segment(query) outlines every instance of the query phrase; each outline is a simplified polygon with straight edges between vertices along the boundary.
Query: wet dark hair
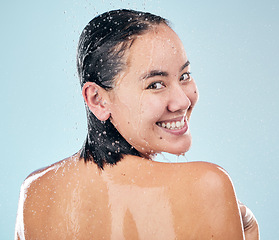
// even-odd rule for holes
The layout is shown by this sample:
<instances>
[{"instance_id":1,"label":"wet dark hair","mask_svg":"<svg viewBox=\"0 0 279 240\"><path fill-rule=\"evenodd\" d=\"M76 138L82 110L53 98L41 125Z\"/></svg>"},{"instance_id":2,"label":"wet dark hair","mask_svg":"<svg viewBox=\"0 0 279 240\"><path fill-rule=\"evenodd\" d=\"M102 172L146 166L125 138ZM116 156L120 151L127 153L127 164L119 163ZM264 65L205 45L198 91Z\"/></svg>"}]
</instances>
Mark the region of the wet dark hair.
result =
<instances>
[{"instance_id":1,"label":"wet dark hair","mask_svg":"<svg viewBox=\"0 0 279 240\"><path fill-rule=\"evenodd\" d=\"M79 40L77 58L77 65L81 88L87 82L93 82L108 91L112 89L114 85L115 78L119 73L125 69L125 64L123 58L126 51L132 44L136 36L141 35L156 25L163 24L169 25L167 20L159 16L154 15L150 13L124 9L106 12L92 19L86 26L82 32ZM126 141L110 121L111 120L99 121L86 105L88 128L88 132L87 137L81 151L81 157L86 161L93 161L97 164L99 168L103 169L104 164L116 164L125 155L131 155L140 156L141 154Z\"/></svg>"}]
</instances>

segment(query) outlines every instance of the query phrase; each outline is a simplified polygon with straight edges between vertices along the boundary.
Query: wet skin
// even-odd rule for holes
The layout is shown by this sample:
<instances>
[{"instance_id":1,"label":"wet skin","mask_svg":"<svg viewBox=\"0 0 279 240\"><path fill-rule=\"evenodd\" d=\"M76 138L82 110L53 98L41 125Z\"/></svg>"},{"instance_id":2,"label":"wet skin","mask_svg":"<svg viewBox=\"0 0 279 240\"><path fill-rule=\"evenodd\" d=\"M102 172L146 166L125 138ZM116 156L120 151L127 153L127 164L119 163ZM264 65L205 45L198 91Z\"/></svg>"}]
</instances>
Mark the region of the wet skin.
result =
<instances>
[{"instance_id":1,"label":"wet skin","mask_svg":"<svg viewBox=\"0 0 279 240\"><path fill-rule=\"evenodd\" d=\"M93 162L87 164L79 160L78 156L74 156L50 167L35 173L29 177L23 186L23 191L28 197L20 199L19 208L23 210L18 216L17 229L20 235L25 230L25 239L176 239L243 239L242 229L239 212L233 187L227 174L217 165L201 162L174 164L156 162L133 156L128 156L115 166L106 166L104 171L100 171ZM20 214L24 214L24 218L21 222Z\"/></svg>"},{"instance_id":2,"label":"wet skin","mask_svg":"<svg viewBox=\"0 0 279 240\"><path fill-rule=\"evenodd\" d=\"M141 153L147 156L153 153L165 151L170 153L179 154L184 153L189 150L191 143L191 136L188 123L192 110L198 99L198 94L197 87L193 78L189 75L190 67L188 59L182 43L176 33L167 26L162 24L154 28L143 35L137 37L130 48L125 55L126 65L124 70L117 79L115 88L108 93L107 106L110 112L110 120L115 126L124 138ZM185 127L181 129L166 129L157 123L171 123L181 121L185 122Z\"/></svg>"},{"instance_id":3,"label":"wet skin","mask_svg":"<svg viewBox=\"0 0 279 240\"><path fill-rule=\"evenodd\" d=\"M182 44L177 35L167 26L161 25L136 39L126 55L126 69L117 77L115 89L109 92L96 88L93 83L87 83L83 89L83 95L90 110L101 120L109 118L125 139L145 157L126 156L115 166L106 166L102 172L94 163L86 163L76 155L30 175L25 181L21 190L16 228L16 236L23 239L49 239L161 239L224 239L229 240L243 239L243 232L239 210L234 190L228 175L216 165L202 162L174 164L159 163L151 160L152 155L164 151L176 154L186 153L191 145L191 137L188 123L193 108L198 98L196 85L193 79L188 76L189 68L188 59ZM170 123L182 121L182 125L176 129L162 127Z\"/></svg>"}]
</instances>

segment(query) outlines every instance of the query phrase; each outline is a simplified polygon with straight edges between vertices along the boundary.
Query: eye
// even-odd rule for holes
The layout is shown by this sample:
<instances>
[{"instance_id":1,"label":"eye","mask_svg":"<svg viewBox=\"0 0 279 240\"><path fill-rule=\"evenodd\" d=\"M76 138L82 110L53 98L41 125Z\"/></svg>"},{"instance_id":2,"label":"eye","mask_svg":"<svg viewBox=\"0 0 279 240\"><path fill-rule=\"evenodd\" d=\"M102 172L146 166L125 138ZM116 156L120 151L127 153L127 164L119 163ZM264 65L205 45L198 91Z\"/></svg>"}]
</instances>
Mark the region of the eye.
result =
<instances>
[{"instance_id":1,"label":"eye","mask_svg":"<svg viewBox=\"0 0 279 240\"><path fill-rule=\"evenodd\" d=\"M190 77L191 72L185 72L187 73L183 73L180 78L180 81L182 81L186 82L191 81L191 75Z\"/></svg>"},{"instance_id":2,"label":"eye","mask_svg":"<svg viewBox=\"0 0 279 240\"><path fill-rule=\"evenodd\" d=\"M147 88L148 89L156 89L154 90L158 89L156 90L161 89L166 86L165 85L162 81L159 82L155 82L150 84Z\"/></svg>"}]
</instances>

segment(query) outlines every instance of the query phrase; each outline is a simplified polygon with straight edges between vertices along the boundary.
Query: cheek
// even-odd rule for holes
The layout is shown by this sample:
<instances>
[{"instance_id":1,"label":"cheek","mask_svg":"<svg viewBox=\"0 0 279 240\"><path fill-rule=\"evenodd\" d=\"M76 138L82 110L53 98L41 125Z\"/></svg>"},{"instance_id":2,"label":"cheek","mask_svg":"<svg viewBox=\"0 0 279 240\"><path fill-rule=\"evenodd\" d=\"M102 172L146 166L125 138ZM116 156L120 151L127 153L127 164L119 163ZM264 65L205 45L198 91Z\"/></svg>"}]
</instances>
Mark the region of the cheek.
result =
<instances>
[{"instance_id":1,"label":"cheek","mask_svg":"<svg viewBox=\"0 0 279 240\"><path fill-rule=\"evenodd\" d=\"M166 108L164 101L164 100L157 96L147 96L141 100L141 114L143 119L144 117L145 121L146 122L150 122L152 123L157 122L160 117L163 113L165 108Z\"/></svg>"},{"instance_id":2,"label":"cheek","mask_svg":"<svg viewBox=\"0 0 279 240\"><path fill-rule=\"evenodd\" d=\"M133 129L133 130L140 129L145 118L144 117L144 111L146 107L142 105L138 98L134 96L130 96L132 97L126 99L126 101L121 103L121 107L119 108L118 115L122 120L122 128L124 128L124 130Z\"/></svg>"}]
</instances>

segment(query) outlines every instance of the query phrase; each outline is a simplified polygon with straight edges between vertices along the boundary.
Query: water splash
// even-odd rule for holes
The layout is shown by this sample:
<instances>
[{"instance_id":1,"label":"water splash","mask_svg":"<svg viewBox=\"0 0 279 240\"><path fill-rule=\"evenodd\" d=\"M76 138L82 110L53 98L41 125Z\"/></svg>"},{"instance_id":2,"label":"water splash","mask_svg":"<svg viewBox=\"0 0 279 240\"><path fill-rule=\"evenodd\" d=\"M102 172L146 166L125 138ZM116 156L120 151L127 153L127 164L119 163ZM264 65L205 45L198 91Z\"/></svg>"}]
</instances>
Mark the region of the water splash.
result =
<instances>
[{"instance_id":1,"label":"water splash","mask_svg":"<svg viewBox=\"0 0 279 240\"><path fill-rule=\"evenodd\" d=\"M185 155L185 154L180 155L176 155L165 152L163 152L158 154L157 154L155 158L153 160L157 162L174 163L176 163L189 162Z\"/></svg>"}]
</instances>

